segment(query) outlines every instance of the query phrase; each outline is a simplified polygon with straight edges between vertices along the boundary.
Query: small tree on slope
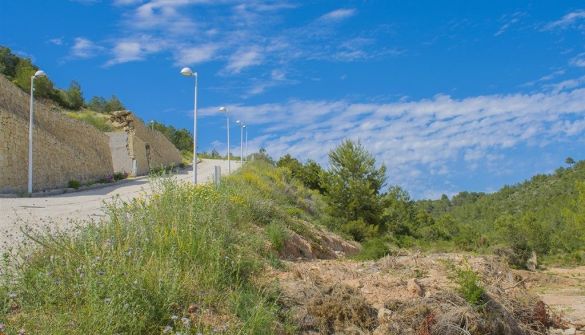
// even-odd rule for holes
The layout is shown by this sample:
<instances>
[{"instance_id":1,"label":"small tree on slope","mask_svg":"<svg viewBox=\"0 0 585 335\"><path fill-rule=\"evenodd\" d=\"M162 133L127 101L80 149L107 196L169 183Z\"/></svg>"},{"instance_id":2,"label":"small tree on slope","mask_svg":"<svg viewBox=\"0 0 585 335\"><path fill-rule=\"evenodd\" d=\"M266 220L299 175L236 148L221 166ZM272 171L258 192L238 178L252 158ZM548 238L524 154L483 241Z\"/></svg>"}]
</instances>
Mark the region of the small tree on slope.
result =
<instances>
[{"instance_id":1,"label":"small tree on slope","mask_svg":"<svg viewBox=\"0 0 585 335\"><path fill-rule=\"evenodd\" d=\"M327 172L322 174L322 185L331 215L337 220L338 227L354 236L358 240L362 240L375 233L379 224L383 208L380 196L380 191L386 180L386 169L384 165L376 169L375 159L365 148L361 143L346 140L329 153L330 168Z\"/></svg>"}]
</instances>

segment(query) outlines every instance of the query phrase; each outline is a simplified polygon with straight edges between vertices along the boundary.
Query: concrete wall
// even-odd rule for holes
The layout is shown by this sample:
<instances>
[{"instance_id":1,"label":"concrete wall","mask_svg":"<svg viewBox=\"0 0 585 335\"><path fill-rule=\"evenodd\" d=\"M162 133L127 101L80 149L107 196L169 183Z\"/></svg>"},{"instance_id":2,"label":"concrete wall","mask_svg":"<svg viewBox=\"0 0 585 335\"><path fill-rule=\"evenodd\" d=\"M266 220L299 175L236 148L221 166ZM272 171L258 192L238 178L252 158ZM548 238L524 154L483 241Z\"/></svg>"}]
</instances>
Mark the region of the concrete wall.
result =
<instances>
[{"instance_id":1,"label":"concrete wall","mask_svg":"<svg viewBox=\"0 0 585 335\"><path fill-rule=\"evenodd\" d=\"M109 147L109 137L95 128L80 121L70 119L62 115L52 107L37 100L35 107L33 142L33 191L38 191L66 186L70 180L77 180L83 182L93 181L113 174L112 157ZM26 192L27 187L29 96L7 80L4 76L0 75L0 193Z\"/></svg>"},{"instance_id":2,"label":"concrete wall","mask_svg":"<svg viewBox=\"0 0 585 335\"><path fill-rule=\"evenodd\" d=\"M130 175L134 174L133 167L133 160L129 153L128 142L128 134L125 132L109 132L105 134L107 134L110 140L109 143L112 155L113 168L114 172L119 172L126 173Z\"/></svg>"}]
</instances>

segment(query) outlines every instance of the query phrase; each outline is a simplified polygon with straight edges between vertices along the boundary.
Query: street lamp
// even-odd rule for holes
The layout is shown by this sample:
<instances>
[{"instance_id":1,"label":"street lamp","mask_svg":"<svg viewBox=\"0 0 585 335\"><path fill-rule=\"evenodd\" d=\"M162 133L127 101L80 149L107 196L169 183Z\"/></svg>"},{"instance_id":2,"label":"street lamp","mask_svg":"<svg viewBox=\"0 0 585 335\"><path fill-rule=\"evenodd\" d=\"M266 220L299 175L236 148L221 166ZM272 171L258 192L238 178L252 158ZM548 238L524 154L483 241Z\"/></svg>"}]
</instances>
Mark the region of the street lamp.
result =
<instances>
[{"instance_id":1,"label":"street lamp","mask_svg":"<svg viewBox=\"0 0 585 335\"><path fill-rule=\"evenodd\" d=\"M179 72L184 76L191 77L195 77L194 98L194 120L193 143L193 179L192 181L196 186L197 182L197 103L198 81L198 76L197 72L193 72L190 68L186 67Z\"/></svg>"},{"instance_id":2,"label":"street lamp","mask_svg":"<svg viewBox=\"0 0 585 335\"><path fill-rule=\"evenodd\" d=\"M240 153L240 164L241 162L240 168L243 164L243 130L245 126L242 121L238 120L235 122L240 126L241 134L240 144L241 148Z\"/></svg>"},{"instance_id":3,"label":"street lamp","mask_svg":"<svg viewBox=\"0 0 585 335\"><path fill-rule=\"evenodd\" d=\"M244 151L246 159L247 162L248 156L248 129L247 125L244 125L245 131L245 147Z\"/></svg>"},{"instance_id":4,"label":"street lamp","mask_svg":"<svg viewBox=\"0 0 585 335\"><path fill-rule=\"evenodd\" d=\"M226 119L227 139L227 151L228 169L228 174L231 174L231 170L230 151L230 128L229 117L229 113L226 107L220 107L219 110L221 112L225 112L226 114Z\"/></svg>"},{"instance_id":5,"label":"street lamp","mask_svg":"<svg viewBox=\"0 0 585 335\"><path fill-rule=\"evenodd\" d=\"M28 194L32 193L33 163L33 122L34 100L34 79L40 77L46 77L46 74L42 70L38 70L31 78L30 101L29 129L29 146L28 151L29 149L28 172Z\"/></svg>"}]
</instances>

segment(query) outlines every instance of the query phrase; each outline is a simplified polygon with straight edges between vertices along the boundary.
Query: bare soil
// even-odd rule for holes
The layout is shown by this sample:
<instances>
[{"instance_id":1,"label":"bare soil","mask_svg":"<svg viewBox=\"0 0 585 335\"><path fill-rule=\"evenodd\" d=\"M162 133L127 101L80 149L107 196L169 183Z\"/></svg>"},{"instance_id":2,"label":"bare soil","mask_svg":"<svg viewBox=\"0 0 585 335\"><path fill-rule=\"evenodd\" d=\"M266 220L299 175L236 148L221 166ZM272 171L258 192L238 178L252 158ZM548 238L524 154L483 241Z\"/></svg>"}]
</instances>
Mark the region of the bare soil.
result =
<instances>
[{"instance_id":1,"label":"bare soil","mask_svg":"<svg viewBox=\"0 0 585 335\"><path fill-rule=\"evenodd\" d=\"M267 273L267 280L277 280L282 294L281 303L285 306L302 334L585 334L583 327L585 269L552 269L542 273L512 270L496 257L484 257L460 254L433 254L424 256L416 253L407 253L397 256L389 256L377 261L358 262L343 258L335 259L317 259L313 257L303 260L285 261L285 269ZM472 306L461 297L453 280L453 267L470 267L481 276L481 284L486 290L486 302L480 306Z\"/></svg>"},{"instance_id":2,"label":"bare soil","mask_svg":"<svg viewBox=\"0 0 585 335\"><path fill-rule=\"evenodd\" d=\"M539 295L546 304L568 322L569 326L578 329L583 329L585 334L585 266L571 268L552 268L537 272L517 271L525 280L525 284L529 291Z\"/></svg>"}]
</instances>

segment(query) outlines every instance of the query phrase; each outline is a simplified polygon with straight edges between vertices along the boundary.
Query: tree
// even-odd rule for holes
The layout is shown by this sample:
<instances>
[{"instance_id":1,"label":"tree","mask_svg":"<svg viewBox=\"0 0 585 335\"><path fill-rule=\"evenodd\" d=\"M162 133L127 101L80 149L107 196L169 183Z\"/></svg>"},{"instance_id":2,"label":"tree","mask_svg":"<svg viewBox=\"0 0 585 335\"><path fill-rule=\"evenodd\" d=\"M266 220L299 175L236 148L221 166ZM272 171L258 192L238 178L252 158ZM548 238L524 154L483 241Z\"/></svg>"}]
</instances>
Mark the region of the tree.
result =
<instances>
[{"instance_id":1,"label":"tree","mask_svg":"<svg viewBox=\"0 0 585 335\"><path fill-rule=\"evenodd\" d=\"M96 112L102 113L106 113L107 111L107 102L103 97L95 96L87 103L87 108Z\"/></svg>"},{"instance_id":2,"label":"tree","mask_svg":"<svg viewBox=\"0 0 585 335\"><path fill-rule=\"evenodd\" d=\"M312 160L308 160L302 167L302 172L301 179L306 187L311 189L316 190L323 194L324 190L321 184L321 177L324 172L321 166L316 162Z\"/></svg>"},{"instance_id":3,"label":"tree","mask_svg":"<svg viewBox=\"0 0 585 335\"><path fill-rule=\"evenodd\" d=\"M221 157L221 156L219 152L214 148L213 150L212 148L211 154L211 158L216 159L222 158Z\"/></svg>"},{"instance_id":4,"label":"tree","mask_svg":"<svg viewBox=\"0 0 585 335\"><path fill-rule=\"evenodd\" d=\"M321 182L330 213L335 218L340 219L342 225L351 222L362 221L369 225L379 225L383 208L380 195L380 191L385 182L386 169L383 165L377 169L375 159L360 143L346 140L329 153L330 168L327 172L323 173Z\"/></svg>"},{"instance_id":5,"label":"tree","mask_svg":"<svg viewBox=\"0 0 585 335\"><path fill-rule=\"evenodd\" d=\"M189 130L185 129L178 129L180 130L175 130L171 137L171 142L181 151L187 151L192 152L193 150L193 139L192 135Z\"/></svg>"},{"instance_id":6,"label":"tree","mask_svg":"<svg viewBox=\"0 0 585 335\"><path fill-rule=\"evenodd\" d=\"M31 78L35 73L39 69L33 65L30 59L24 59L20 58L16 66L15 70L14 83L26 92L30 93ZM35 97L42 97L46 98L50 97L53 91L53 83L46 77L35 78Z\"/></svg>"},{"instance_id":7,"label":"tree","mask_svg":"<svg viewBox=\"0 0 585 335\"><path fill-rule=\"evenodd\" d=\"M106 106L106 112L110 113L111 112L115 111L124 110L125 108L124 106L117 96L113 95L107 103Z\"/></svg>"},{"instance_id":8,"label":"tree","mask_svg":"<svg viewBox=\"0 0 585 335\"><path fill-rule=\"evenodd\" d=\"M293 157L289 154L287 154L283 156L276 162L276 167L286 168L290 171L292 176L296 178L301 179L300 178L302 171L302 163L300 163L297 159Z\"/></svg>"},{"instance_id":9,"label":"tree","mask_svg":"<svg viewBox=\"0 0 585 335\"><path fill-rule=\"evenodd\" d=\"M565 161L565 163L569 165L570 166L574 165L576 163L574 159L571 157L567 157Z\"/></svg>"},{"instance_id":10,"label":"tree","mask_svg":"<svg viewBox=\"0 0 585 335\"><path fill-rule=\"evenodd\" d=\"M9 48L4 47L0 47L0 72L10 78L14 77L16 73L16 67L19 61L19 57L13 54Z\"/></svg>"},{"instance_id":11,"label":"tree","mask_svg":"<svg viewBox=\"0 0 585 335\"><path fill-rule=\"evenodd\" d=\"M81 87L78 82L72 81L69 87L65 92L65 100L68 105L68 107L75 110L79 110L84 104L84 100L82 92Z\"/></svg>"}]
</instances>

